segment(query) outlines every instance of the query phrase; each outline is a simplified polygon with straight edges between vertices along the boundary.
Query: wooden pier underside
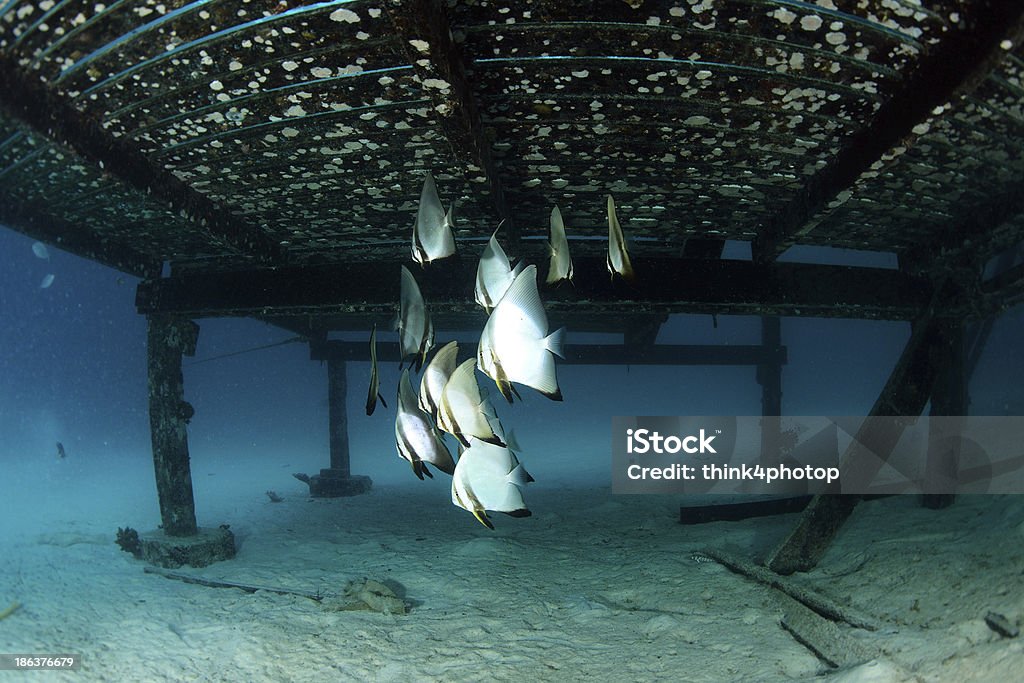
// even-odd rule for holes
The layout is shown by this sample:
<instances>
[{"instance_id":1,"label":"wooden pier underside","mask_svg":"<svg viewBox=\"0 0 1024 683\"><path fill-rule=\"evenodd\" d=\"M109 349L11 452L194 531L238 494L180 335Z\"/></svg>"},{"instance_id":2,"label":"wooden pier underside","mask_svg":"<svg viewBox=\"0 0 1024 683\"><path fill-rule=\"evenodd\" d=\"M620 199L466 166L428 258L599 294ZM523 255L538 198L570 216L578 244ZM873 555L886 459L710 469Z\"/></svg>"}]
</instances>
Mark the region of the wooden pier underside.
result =
<instances>
[{"instance_id":1,"label":"wooden pier underside","mask_svg":"<svg viewBox=\"0 0 1024 683\"><path fill-rule=\"evenodd\" d=\"M510 254L545 266L549 211L561 207L576 265L575 286L543 291L552 323L575 331L621 332L623 349L583 352L583 361L672 360L652 344L666 315L684 312L906 320L941 328L995 314L1024 300L1024 266L1006 257L1024 241L1024 5L1014 0L838 0L816 4L774 0L641 1L603 0L242 0L103 3L0 0L0 222L36 239L140 277L137 310L157 321L250 315L317 341L333 330L365 330L392 317L423 177L434 173L444 204L454 204L460 258L416 272L441 330L479 329L484 319L471 297L476 258L495 228ZM603 267L607 233L604 195L613 195L638 268L635 288L610 281ZM832 247L896 254L898 270L796 263L793 247ZM778 409L778 336L767 323L764 346L732 359L758 364L767 415ZM159 348L150 349L156 369L174 376L180 347ZM183 430L173 401L153 406L167 429ZM722 259L726 240L750 244L750 258ZM888 409L923 406L918 395ZM730 363L725 351L704 358Z\"/></svg>"},{"instance_id":2,"label":"wooden pier underside","mask_svg":"<svg viewBox=\"0 0 1024 683\"><path fill-rule=\"evenodd\" d=\"M638 293L611 289L594 268L572 297L555 291L553 306L603 317L635 304L652 309L913 319L928 296L917 281L907 294L894 278L811 269L767 268L792 244L895 252L909 276L928 281L959 272L964 297L948 302L948 315L985 314L1020 301L1021 276L1014 270L981 283L981 266L1024 238L1023 6L994 0L939 0L926 4L872 0L816 7L772 0L716 0L696 6L666 1L539 2L464 0L348 0L234 3L44 3L0 1L0 220L19 231L142 277L141 310L159 298L162 312L290 316L300 308L309 328L329 328L340 314L364 314L363 298L379 304L398 287L392 264L406 257L422 175L433 170L444 202L456 204L457 235L466 271L497 224L510 252L543 262L549 211L561 206L575 257L601 262L607 232L603 196L612 193L638 260L654 258ZM227 311L217 278L250 277L289 294L287 308ZM314 286L319 266L362 270L366 287ZM724 240L748 241L760 270L741 260L714 270ZM163 295L188 289L183 277L211 283L204 301L193 287L186 301Z\"/></svg>"}]
</instances>

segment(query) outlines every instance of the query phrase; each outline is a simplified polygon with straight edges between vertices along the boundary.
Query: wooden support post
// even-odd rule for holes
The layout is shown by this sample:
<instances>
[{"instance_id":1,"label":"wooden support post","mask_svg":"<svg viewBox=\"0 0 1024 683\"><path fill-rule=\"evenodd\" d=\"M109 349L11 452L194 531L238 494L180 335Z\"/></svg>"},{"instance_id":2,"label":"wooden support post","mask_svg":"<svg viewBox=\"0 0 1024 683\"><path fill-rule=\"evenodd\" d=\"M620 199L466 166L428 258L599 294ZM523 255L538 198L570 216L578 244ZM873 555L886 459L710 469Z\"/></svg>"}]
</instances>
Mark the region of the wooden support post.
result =
<instances>
[{"instance_id":1,"label":"wooden support post","mask_svg":"<svg viewBox=\"0 0 1024 683\"><path fill-rule=\"evenodd\" d=\"M929 314L915 324L909 341L870 413L870 417L920 415L931 394L937 377L947 321L933 317ZM854 495L838 495L839 489L835 486L833 491L815 496L804 511L796 526L777 548L768 555L764 565L781 575L812 569L820 560L834 536L852 513L861 497ZM902 420L895 419L890 423L866 422L857 433L853 443L840 460L844 464L851 453L861 445L867 446L882 462L889 456L903 432L905 426ZM863 471L858 471L860 478L868 475Z\"/></svg>"},{"instance_id":2,"label":"wooden support post","mask_svg":"<svg viewBox=\"0 0 1024 683\"><path fill-rule=\"evenodd\" d=\"M762 422L761 445L761 461L765 466L778 464L780 460L781 417L782 411L782 388L781 384L782 364L780 359L773 362L765 362L757 366L757 380L762 388ZM778 352L781 348L781 321L777 316L762 317L762 345L769 356L778 358Z\"/></svg>"},{"instance_id":3,"label":"wooden support post","mask_svg":"<svg viewBox=\"0 0 1024 683\"><path fill-rule=\"evenodd\" d=\"M316 475L294 474L296 478L308 484L312 497L337 497L358 495L369 491L372 486L372 480L367 476L351 475L347 405L347 383L346 360L342 357L327 358L329 417L329 439L330 467L323 469ZM320 348L328 343L322 334L310 348Z\"/></svg>"},{"instance_id":4,"label":"wooden support post","mask_svg":"<svg viewBox=\"0 0 1024 683\"><path fill-rule=\"evenodd\" d=\"M157 487L163 530L167 536L194 536L197 531L186 427L193 414L192 406L183 399L182 354L190 356L194 355L199 326L187 319L164 315L154 315L148 317L148 388L152 446Z\"/></svg>"},{"instance_id":5,"label":"wooden support post","mask_svg":"<svg viewBox=\"0 0 1024 683\"><path fill-rule=\"evenodd\" d=\"M667 314L646 316L629 325L624 332L624 346L637 350L648 349L654 346L661 328L668 318Z\"/></svg>"},{"instance_id":6,"label":"wooden support post","mask_svg":"<svg viewBox=\"0 0 1024 683\"><path fill-rule=\"evenodd\" d=\"M929 449L926 464L926 490L931 486L946 488L955 484L957 477L959 450L944 435L960 433L958 426L968 409L968 400L966 380L964 321L956 319L948 319L944 321L942 338L936 345L938 372L932 394L930 415L934 417L943 416L943 421L933 420L929 425ZM954 493L926 493L921 500L926 508L941 509L953 504L955 497Z\"/></svg>"},{"instance_id":7,"label":"wooden support post","mask_svg":"<svg viewBox=\"0 0 1024 683\"><path fill-rule=\"evenodd\" d=\"M348 420L346 404L347 386L347 362L341 361L329 360L327 364L328 380L329 424L329 444L331 469L335 476L346 478L350 476L350 458L348 432Z\"/></svg>"}]
</instances>

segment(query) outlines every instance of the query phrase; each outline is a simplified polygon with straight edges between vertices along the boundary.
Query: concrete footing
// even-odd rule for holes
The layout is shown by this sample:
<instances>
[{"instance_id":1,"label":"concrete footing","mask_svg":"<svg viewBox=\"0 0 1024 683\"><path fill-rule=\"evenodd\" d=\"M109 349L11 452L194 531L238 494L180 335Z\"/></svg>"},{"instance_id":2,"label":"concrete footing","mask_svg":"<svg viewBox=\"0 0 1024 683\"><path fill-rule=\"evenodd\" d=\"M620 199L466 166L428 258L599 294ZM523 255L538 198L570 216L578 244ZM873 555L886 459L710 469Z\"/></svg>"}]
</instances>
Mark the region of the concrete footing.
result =
<instances>
[{"instance_id":1,"label":"concrete footing","mask_svg":"<svg viewBox=\"0 0 1024 683\"><path fill-rule=\"evenodd\" d=\"M233 534L225 525L217 528L199 528L195 535L181 537L169 536L161 529L139 534L139 544L141 552L141 558L157 566L168 568L176 568L185 565L196 567L205 567L214 562L234 558L236 551Z\"/></svg>"},{"instance_id":2,"label":"concrete footing","mask_svg":"<svg viewBox=\"0 0 1024 683\"><path fill-rule=\"evenodd\" d=\"M311 497L339 497L360 495L369 491L372 486L372 481L369 476L359 475L344 475L336 470L330 469L321 469L319 474L308 478Z\"/></svg>"}]
</instances>

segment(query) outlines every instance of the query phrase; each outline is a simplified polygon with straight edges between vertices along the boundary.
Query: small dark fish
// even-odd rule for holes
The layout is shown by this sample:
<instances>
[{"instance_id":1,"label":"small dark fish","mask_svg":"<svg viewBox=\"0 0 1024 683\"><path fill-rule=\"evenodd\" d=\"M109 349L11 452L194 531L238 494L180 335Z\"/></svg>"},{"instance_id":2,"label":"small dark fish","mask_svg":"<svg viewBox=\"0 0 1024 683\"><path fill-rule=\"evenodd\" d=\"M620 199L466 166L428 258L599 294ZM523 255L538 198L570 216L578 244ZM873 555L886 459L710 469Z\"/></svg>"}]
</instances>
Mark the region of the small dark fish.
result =
<instances>
[{"instance_id":1,"label":"small dark fish","mask_svg":"<svg viewBox=\"0 0 1024 683\"><path fill-rule=\"evenodd\" d=\"M379 385L377 361L376 350L376 325L374 325L370 336L371 373L366 406L366 413L368 416L373 414L378 400L387 408L386 402L379 392Z\"/></svg>"},{"instance_id":2,"label":"small dark fish","mask_svg":"<svg viewBox=\"0 0 1024 683\"><path fill-rule=\"evenodd\" d=\"M57 455L60 460L66 458L66 453L63 445L60 441L56 443L57 451Z\"/></svg>"}]
</instances>

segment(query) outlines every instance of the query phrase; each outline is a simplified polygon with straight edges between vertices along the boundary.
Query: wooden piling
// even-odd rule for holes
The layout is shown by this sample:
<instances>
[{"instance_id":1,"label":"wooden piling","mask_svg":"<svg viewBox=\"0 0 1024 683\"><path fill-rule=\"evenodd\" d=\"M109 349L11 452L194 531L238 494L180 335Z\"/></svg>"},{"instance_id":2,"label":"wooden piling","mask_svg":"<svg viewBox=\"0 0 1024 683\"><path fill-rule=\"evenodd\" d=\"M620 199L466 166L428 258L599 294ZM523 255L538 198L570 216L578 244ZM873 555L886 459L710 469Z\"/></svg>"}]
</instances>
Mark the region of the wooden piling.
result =
<instances>
[{"instance_id":1,"label":"wooden piling","mask_svg":"<svg viewBox=\"0 0 1024 683\"><path fill-rule=\"evenodd\" d=\"M948 321L929 314L916 322L902 354L869 414L872 418L894 416L891 422L867 420L856 435L854 441L841 459L841 465L857 469L854 476L861 480L871 481L871 469L879 466L891 453L903 432L906 423L898 416L919 416L932 393L942 356L940 351L945 343ZM839 494L839 485L833 485L832 491L814 497L789 535L766 557L765 566L780 574L790 574L796 571L806 571L816 566L839 530L852 513L860 499L859 495ZM849 456L863 446L878 457L869 461L861 459L851 463Z\"/></svg>"},{"instance_id":2,"label":"wooden piling","mask_svg":"<svg viewBox=\"0 0 1024 683\"><path fill-rule=\"evenodd\" d=\"M328 378L329 434L330 464L333 475L337 477L346 478L350 477L350 457L348 431L348 417L346 405L347 381L346 362L342 360L328 360L327 365Z\"/></svg>"},{"instance_id":3,"label":"wooden piling","mask_svg":"<svg viewBox=\"0 0 1024 683\"><path fill-rule=\"evenodd\" d=\"M157 489L163 530L167 536L194 536L197 531L186 427L193 414L193 407L184 400L182 369L182 355L194 356L199 327L192 320L168 315L150 315L148 319L148 391L152 446Z\"/></svg>"},{"instance_id":4,"label":"wooden piling","mask_svg":"<svg viewBox=\"0 0 1024 683\"><path fill-rule=\"evenodd\" d=\"M758 364L756 378L762 389L761 463L766 466L777 465L781 459L780 451L782 402L782 362L778 352L782 349L781 338L781 322L778 316L764 316L762 320L762 346L772 360Z\"/></svg>"},{"instance_id":5,"label":"wooden piling","mask_svg":"<svg viewBox=\"0 0 1024 683\"><path fill-rule=\"evenodd\" d=\"M330 468L321 469L319 474L311 475L300 473L294 476L309 485L310 495L317 498L325 498L360 495L370 490L372 486L372 480L367 476L351 474L347 405L347 370L344 356L327 357L328 387L329 451L330 459ZM317 350L321 350L327 343L323 334L310 346L314 356Z\"/></svg>"},{"instance_id":6,"label":"wooden piling","mask_svg":"<svg viewBox=\"0 0 1024 683\"><path fill-rule=\"evenodd\" d=\"M934 493L935 490L948 490L955 486L959 464L959 434L968 409L968 404L964 322L959 319L946 319L941 331L941 338L937 341L935 350L937 374L931 398L930 416L938 418L929 422L929 443L925 474L925 492L921 502L926 508L939 509L947 507L954 502L955 494L951 492Z\"/></svg>"}]
</instances>

